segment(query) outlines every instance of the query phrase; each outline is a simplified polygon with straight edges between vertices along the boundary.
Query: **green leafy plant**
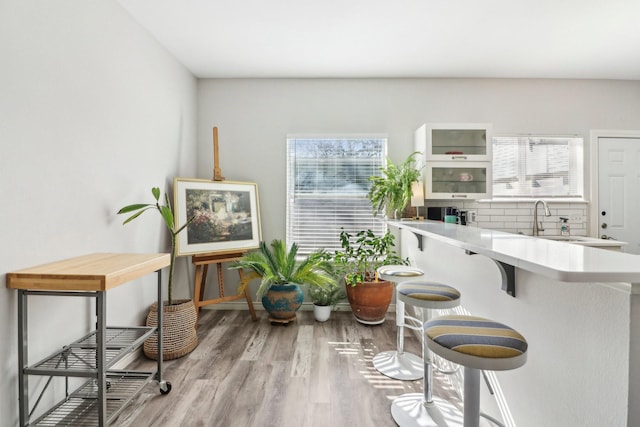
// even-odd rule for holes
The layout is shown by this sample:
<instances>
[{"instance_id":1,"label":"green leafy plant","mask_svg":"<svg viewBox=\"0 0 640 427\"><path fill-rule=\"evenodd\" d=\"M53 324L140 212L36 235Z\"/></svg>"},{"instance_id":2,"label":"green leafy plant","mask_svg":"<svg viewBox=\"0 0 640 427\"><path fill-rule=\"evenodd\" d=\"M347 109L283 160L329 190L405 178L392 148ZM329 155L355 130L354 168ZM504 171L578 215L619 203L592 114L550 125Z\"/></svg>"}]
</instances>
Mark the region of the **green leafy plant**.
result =
<instances>
[{"instance_id":1,"label":"green leafy plant","mask_svg":"<svg viewBox=\"0 0 640 427\"><path fill-rule=\"evenodd\" d=\"M324 258L322 250L315 252L310 255L299 260L297 259L299 246L294 242L287 251L285 241L274 239L271 243L271 250L264 241L260 242L259 250L248 253L238 260L231 263L229 269L247 269L262 279L257 292L258 299L262 297L272 285L296 284L300 285L305 284L311 287L327 287L335 281L333 265Z\"/></svg>"},{"instance_id":2,"label":"green leafy plant","mask_svg":"<svg viewBox=\"0 0 640 427\"><path fill-rule=\"evenodd\" d=\"M380 167L381 175L370 177L371 186L367 196L371 202L374 215L381 211L395 216L398 212L402 212L411 200L412 192L412 184L419 180L421 171L416 168L416 161L415 156L419 155L419 152L414 152L405 159L400 165L395 165L388 157L386 167Z\"/></svg>"},{"instance_id":3,"label":"green leafy plant","mask_svg":"<svg viewBox=\"0 0 640 427\"><path fill-rule=\"evenodd\" d=\"M192 217L184 224L178 228L175 227L174 220L174 215L167 194L164 195L164 205L160 205L160 197L161 193L159 187L153 187L151 191L156 203L146 204L133 204L125 206L118 211L118 214L135 213L126 219L122 224L127 224L148 210L157 210L162 217L165 224L171 235L171 242L170 265L168 284L168 305L172 305L172 291L174 268L176 253L176 245L177 235L189 225L194 218Z\"/></svg>"},{"instance_id":4,"label":"green leafy plant","mask_svg":"<svg viewBox=\"0 0 640 427\"><path fill-rule=\"evenodd\" d=\"M395 250L394 236L388 231L382 236L376 236L371 229L360 231L353 235L343 230L340 234L341 248L328 256L333 262L337 274L344 276L347 285L355 286L359 283L377 281L377 275L376 271L380 266L393 264L408 265L409 259L400 257Z\"/></svg>"},{"instance_id":5,"label":"green leafy plant","mask_svg":"<svg viewBox=\"0 0 640 427\"><path fill-rule=\"evenodd\" d=\"M314 304L322 306L334 306L340 301L346 298L346 294L337 282L333 282L326 287L314 286L309 288L309 295L312 300Z\"/></svg>"}]
</instances>

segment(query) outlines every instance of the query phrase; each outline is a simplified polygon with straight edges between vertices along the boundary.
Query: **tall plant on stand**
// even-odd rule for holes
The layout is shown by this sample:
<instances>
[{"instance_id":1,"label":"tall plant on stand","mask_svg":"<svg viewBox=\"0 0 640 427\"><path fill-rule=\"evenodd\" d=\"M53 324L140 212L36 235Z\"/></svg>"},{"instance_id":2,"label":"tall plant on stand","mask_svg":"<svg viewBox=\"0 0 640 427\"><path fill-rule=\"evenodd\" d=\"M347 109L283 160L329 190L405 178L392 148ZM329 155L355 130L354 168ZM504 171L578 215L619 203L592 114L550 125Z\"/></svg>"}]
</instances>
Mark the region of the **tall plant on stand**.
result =
<instances>
[{"instance_id":1,"label":"tall plant on stand","mask_svg":"<svg viewBox=\"0 0 640 427\"><path fill-rule=\"evenodd\" d=\"M396 219L409 203L412 195L412 184L419 181L421 170L417 168L415 156L422 154L415 151L405 159L400 165L395 165L388 157L386 167L380 167L381 175L373 176L370 177L371 187L368 193L368 197L371 202L374 215L379 212L383 212L388 215L392 215Z\"/></svg>"},{"instance_id":2,"label":"tall plant on stand","mask_svg":"<svg viewBox=\"0 0 640 427\"><path fill-rule=\"evenodd\" d=\"M149 210L158 210L171 237L170 262L168 284L168 297L167 304L162 307L165 320L163 326L163 359L173 359L186 355L196 347L198 342L196 333L197 313L192 300L179 300L174 302L172 295L174 271L176 256L177 236L193 221L193 217L189 218L185 224L176 228L173 211L166 193L164 195L164 204L160 204L161 193L159 187L153 187L151 191L156 203L127 205L119 210L118 214L134 213L122 223L127 224ZM153 359L157 359L157 335L153 334L145 343L143 348L145 355ZM147 326L157 326L157 304L154 302L147 317Z\"/></svg>"}]
</instances>

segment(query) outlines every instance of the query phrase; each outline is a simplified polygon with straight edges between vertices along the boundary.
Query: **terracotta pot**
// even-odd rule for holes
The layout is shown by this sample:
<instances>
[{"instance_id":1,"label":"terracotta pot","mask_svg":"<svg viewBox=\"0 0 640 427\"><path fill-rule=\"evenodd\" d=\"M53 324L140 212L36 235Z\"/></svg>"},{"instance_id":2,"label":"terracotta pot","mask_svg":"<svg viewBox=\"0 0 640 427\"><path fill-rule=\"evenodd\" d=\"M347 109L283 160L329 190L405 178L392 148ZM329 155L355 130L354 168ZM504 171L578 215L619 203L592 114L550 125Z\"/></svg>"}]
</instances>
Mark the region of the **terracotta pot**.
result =
<instances>
[{"instance_id":1,"label":"terracotta pot","mask_svg":"<svg viewBox=\"0 0 640 427\"><path fill-rule=\"evenodd\" d=\"M355 286L346 285L347 296L353 312L357 320L361 323L373 325L383 323L394 292L394 286L392 282L380 280L377 282L369 282L361 283Z\"/></svg>"}]
</instances>

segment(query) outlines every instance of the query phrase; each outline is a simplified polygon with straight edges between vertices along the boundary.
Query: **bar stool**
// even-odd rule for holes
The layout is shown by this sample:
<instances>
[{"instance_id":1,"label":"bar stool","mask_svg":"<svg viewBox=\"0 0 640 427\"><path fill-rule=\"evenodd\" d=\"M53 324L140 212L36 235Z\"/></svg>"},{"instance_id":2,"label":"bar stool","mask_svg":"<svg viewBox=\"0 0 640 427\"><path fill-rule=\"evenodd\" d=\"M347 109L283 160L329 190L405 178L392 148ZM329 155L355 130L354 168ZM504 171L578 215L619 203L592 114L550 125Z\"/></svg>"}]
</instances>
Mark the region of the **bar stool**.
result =
<instances>
[{"instance_id":1,"label":"bar stool","mask_svg":"<svg viewBox=\"0 0 640 427\"><path fill-rule=\"evenodd\" d=\"M420 330L422 337L423 393L411 393L405 394L395 399L391 406L392 415L397 424L401 426L447 426L447 421L438 408L448 406L448 412L455 411L455 407L442 400L435 402L432 393L433 370L431 358L424 337L424 322L420 322ZM460 291L450 286L434 282L417 280L404 282L396 286L396 295L398 300L418 308L423 319L428 316L428 309L444 309L456 307L460 302Z\"/></svg>"},{"instance_id":2,"label":"bar stool","mask_svg":"<svg viewBox=\"0 0 640 427\"><path fill-rule=\"evenodd\" d=\"M515 369L525 364L527 355L528 344L522 335L513 329L503 324L487 319L479 317L459 315L437 317L425 323L425 341L429 349L441 357L464 367L464 394L463 398L464 412L464 427L478 427L480 416L480 374L481 370L501 371Z\"/></svg>"},{"instance_id":3,"label":"bar stool","mask_svg":"<svg viewBox=\"0 0 640 427\"><path fill-rule=\"evenodd\" d=\"M423 377L423 362L420 356L410 353L404 351L404 330L405 326L411 329L417 329L416 326L406 322L405 320L411 321L419 325L421 331L422 327L420 320L410 316L405 316L405 303L398 298L396 288L396 315L397 337L396 350L384 351L376 354L373 359L373 366L381 373L391 378L402 380L414 380ZM378 277L384 280L394 282L396 285L409 280L413 280L424 275L424 271L418 268L404 265L388 265L377 268Z\"/></svg>"}]
</instances>

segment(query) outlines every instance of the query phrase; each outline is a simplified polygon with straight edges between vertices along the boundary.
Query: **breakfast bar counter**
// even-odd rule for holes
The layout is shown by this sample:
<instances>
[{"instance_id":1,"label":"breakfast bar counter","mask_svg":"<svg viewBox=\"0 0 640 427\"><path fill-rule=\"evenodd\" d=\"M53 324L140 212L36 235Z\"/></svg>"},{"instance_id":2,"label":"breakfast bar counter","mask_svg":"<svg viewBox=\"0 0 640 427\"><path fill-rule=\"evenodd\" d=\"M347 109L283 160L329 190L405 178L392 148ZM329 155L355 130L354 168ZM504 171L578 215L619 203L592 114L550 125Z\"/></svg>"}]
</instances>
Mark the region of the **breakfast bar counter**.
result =
<instances>
[{"instance_id":1,"label":"breakfast bar counter","mask_svg":"<svg viewBox=\"0 0 640 427\"><path fill-rule=\"evenodd\" d=\"M425 279L454 286L461 291L461 312L492 319L509 325L524 335L529 343L527 363L518 370L494 373L498 383L493 397L483 385L482 411L505 421L506 425L529 426L623 426L640 425L640 271L640 257L625 253L492 230L433 221L389 221L390 230L396 235L401 254L426 272ZM515 297L503 291L504 272L495 265L511 268L511 278L517 285Z\"/></svg>"},{"instance_id":2,"label":"breakfast bar counter","mask_svg":"<svg viewBox=\"0 0 640 427\"><path fill-rule=\"evenodd\" d=\"M426 236L477 254L481 254L501 262L554 279L567 282L601 281L608 282L628 282L640 284L640 259L635 255L603 250L587 246L494 230L463 226L436 221L388 221L389 225L411 231L417 236Z\"/></svg>"}]
</instances>

